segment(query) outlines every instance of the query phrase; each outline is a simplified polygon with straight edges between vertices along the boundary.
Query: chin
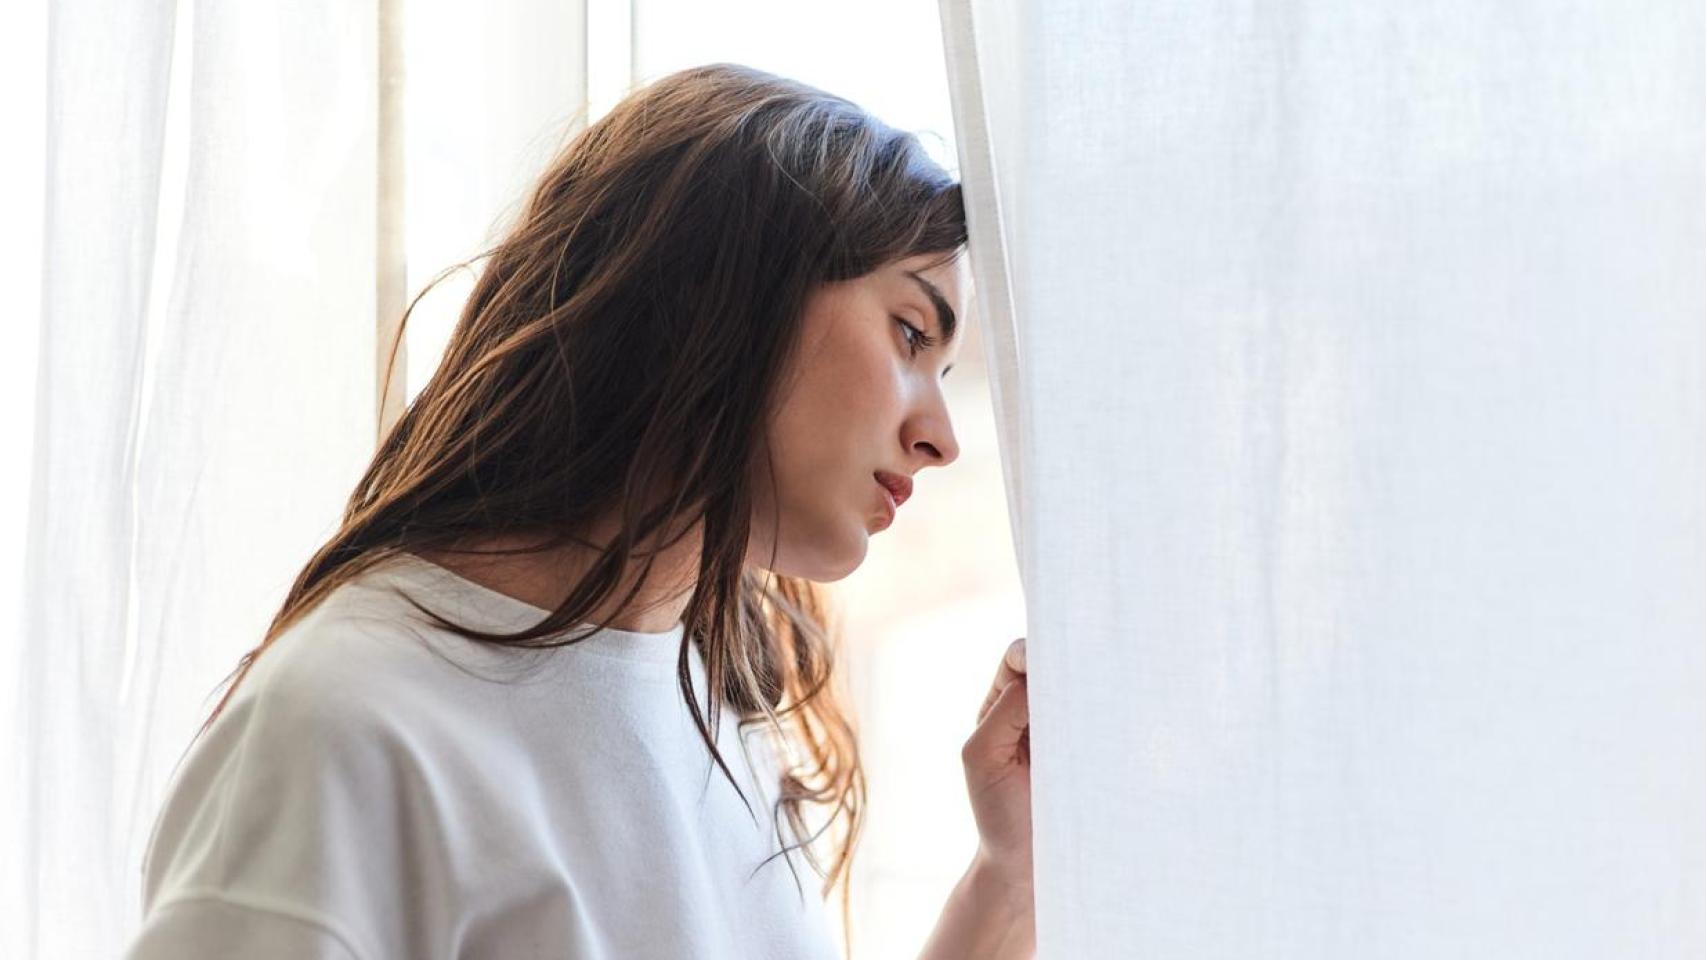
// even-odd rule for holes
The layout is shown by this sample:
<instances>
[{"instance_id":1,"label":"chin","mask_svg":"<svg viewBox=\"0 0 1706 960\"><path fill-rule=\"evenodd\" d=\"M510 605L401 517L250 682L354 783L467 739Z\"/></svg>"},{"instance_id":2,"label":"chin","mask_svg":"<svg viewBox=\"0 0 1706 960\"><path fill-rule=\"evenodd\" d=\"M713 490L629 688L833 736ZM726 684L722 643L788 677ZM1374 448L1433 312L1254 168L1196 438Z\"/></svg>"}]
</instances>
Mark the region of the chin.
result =
<instances>
[{"instance_id":1,"label":"chin","mask_svg":"<svg viewBox=\"0 0 1706 960\"><path fill-rule=\"evenodd\" d=\"M853 539L839 545L839 549L829 550L816 549L805 551L783 549L774 568L769 568L775 574L803 579L818 583L831 583L845 578L861 566L867 554L870 535L856 531Z\"/></svg>"},{"instance_id":2,"label":"chin","mask_svg":"<svg viewBox=\"0 0 1706 960\"><path fill-rule=\"evenodd\" d=\"M821 511L801 511L782 518L782 529L789 532L775 548L776 552L773 565L769 553L771 545L770 536L754 536L750 542L747 564L751 569L766 570L775 575L797 578L819 583L830 583L844 579L858 569L866 559L872 535L869 518L852 518L845 513L837 515Z\"/></svg>"},{"instance_id":3,"label":"chin","mask_svg":"<svg viewBox=\"0 0 1706 960\"><path fill-rule=\"evenodd\" d=\"M809 578L820 583L828 583L838 581L852 574L862 564L864 557L864 552L860 551L858 557L851 562L847 563L820 576Z\"/></svg>"}]
</instances>

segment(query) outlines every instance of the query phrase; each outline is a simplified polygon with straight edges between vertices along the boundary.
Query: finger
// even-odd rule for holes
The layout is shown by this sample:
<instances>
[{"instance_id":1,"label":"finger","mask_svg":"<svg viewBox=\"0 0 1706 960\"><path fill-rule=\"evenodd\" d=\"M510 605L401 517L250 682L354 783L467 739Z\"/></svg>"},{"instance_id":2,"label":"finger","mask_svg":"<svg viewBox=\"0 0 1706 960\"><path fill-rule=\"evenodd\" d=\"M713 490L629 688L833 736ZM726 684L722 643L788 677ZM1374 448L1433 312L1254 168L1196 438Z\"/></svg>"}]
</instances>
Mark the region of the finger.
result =
<instances>
[{"instance_id":1,"label":"finger","mask_svg":"<svg viewBox=\"0 0 1706 960\"><path fill-rule=\"evenodd\" d=\"M990 709L966 743L963 754L965 758L990 763L1003 763L1020 754L1028 755L1028 730L1029 726L1028 683L1021 675L1008 685L996 698Z\"/></svg>"},{"instance_id":2,"label":"finger","mask_svg":"<svg viewBox=\"0 0 1706 960\"><path fill-rule=\"evenodd\" d=\"M992 685L978 711L978 722L981 722L998 697L1015 678L1025 675L1026 666L1025 649L1025 638L1021 637L1012 642L1005 651Z\"/></svg>"}]
</instances>

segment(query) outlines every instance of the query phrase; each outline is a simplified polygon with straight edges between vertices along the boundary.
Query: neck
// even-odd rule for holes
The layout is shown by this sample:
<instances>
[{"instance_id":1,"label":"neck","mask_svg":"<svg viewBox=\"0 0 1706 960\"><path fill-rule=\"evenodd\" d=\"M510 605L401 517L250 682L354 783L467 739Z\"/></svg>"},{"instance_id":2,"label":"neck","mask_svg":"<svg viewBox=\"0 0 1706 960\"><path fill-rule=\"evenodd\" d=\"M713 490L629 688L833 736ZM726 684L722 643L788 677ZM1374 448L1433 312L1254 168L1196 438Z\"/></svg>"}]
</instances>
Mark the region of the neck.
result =
<instances>
[{"instance_id":1,"label":"neck","mask_svg":"<svg viewBox=\"0 0 1706 960\"><path fill-rule=\"evenodd\" d=\"M418 555L482 586L542 609L557 609L598 558L597 551L579 544L571 544L530 553L493 554L416 550ZM681 621L696 581L700 540L696 531L657 554L648 581L628 608L617 615L614 609L638 577L639 561L631 559L617 590L581 621L602 622L615 629L647 633L666 633ZM512 535L474 538L457 544L455 550L516 550L543 543L545 538ZM607 523L589 539L602 544L615 535Z\"/></svg>"}]
</instances>

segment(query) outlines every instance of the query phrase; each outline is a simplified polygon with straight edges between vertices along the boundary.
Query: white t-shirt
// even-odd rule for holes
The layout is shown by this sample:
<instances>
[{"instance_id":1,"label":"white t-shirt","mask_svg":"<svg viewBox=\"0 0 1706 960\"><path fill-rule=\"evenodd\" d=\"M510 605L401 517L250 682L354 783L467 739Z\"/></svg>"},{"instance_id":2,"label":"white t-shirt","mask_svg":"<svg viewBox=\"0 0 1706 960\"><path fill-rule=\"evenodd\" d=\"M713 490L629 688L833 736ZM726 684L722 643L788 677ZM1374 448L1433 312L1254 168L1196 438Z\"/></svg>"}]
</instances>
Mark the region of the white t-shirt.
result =
<instances>
[{"instance_id":1,"label":"white t-shirt","mask_svg":"<svg viewBox=\"0 0 1706 960\"><path fill-rule=\"evenodd\" d=\"M143 923L128 959L223 957L359 960L458 958L829 960L840 955L816 874L799 850L759 864L783 847L772 816L778 766L759 724L742 741L733 708L721 710L718 747L753 805L752 815L714 763L688 712L675 676L682 625L665 635L606 630L566 647L535 652L485 646L435 628L389 588L400 586L427 608L475 629L511 631L537 623L548 612L483 587L414 555L404 555L341 587L264 651L217 719L175 770L144 859ZM694 647L689 659L702 713L707 709L703 658Z\"/></svg>"}]
</instances>

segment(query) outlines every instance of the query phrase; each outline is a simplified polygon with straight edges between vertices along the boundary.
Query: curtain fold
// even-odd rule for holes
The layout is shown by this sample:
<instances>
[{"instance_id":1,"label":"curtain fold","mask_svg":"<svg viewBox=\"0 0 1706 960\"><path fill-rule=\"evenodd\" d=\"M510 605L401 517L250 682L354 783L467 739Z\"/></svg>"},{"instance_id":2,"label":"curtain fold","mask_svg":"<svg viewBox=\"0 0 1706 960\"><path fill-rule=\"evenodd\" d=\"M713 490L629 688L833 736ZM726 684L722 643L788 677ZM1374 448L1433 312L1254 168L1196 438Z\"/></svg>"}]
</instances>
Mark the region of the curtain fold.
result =
<instances>
[{"instance_id":1,"label":"curtain fold","mask_svg":"<svg viewBox=\"0 0 1706 960\"><path fill-rule=\"evenodd\" d=\"M25 583L7 677L15 685L16 711L6 746L20 785L15 814L7 819L7 922L0 925L6 956L91 955L102 943L84 911L120 916L123 878L116 869L88 871L126 841L106 804L128 787L121 773L118 723L131 559L127 541L136 520L127 482L133 474L133 425L139 415L145 323L154 252L174 14L171 0L155 0L107 10L56 3L47 7L44 227L35 438L28 489L35 504L26 520ZM60 595L61 603L42 603L41 590Z\"/></svg>"},{"instance_id":2,"label":"curtain fold","mask_svg":"<svg viewBox=\"0 0 1706 960\"><path fill-rule=\"evenodd\" d=\"M1005 237L1014 227L1010 207L1004 207L1002 197L1016 194L1011 172L1017 158L1011 151L1000 155L994 145L1014 143L1020 91L1012 84L1016 10L1012 0L976 4L944 0L939 4L955 135L970 237L968 251L975 279L972 295L980 322L1008 502L1011 533L1024 584L1029 578L1024 569L1024 524L1019 510L1025 501L1025 461L1021 373L1012 301L1011 269ZM980 34L979 23L991 23Z\"/></svg>"},{"instance_id":3,"label":"curtain fold","mask_svg":"<svg viewBox=\"0 0 1706 960\"><path fill-rule=\"evenodd\" d=\"M50 4L43 304L20 642L4 654L18 697L9 757L22 785L19 816L8 819L7 915L0 925L0 955L15 957L117 956L138 922L142 856L166 782L239 655L257 642L300 565L333 526L372 449L374 422L375 13L372 5L319 1L265 9L156 0L114 5ZM174 183L162 161L175 150L184 158ZM183 100L168 104L175 74ZM152 276L170 285L152 293Z\"/></svg>"},{"instance_id":4,"label":"curtain fold","mask_svg":"<svg viewBox=\"0 0 1706 960\"><path fill-rule=\"evenodd\" d=\"M377 263L381 187L378 157L379 0L254 7L169 0L93 6L48 1L44 127L23 148L44 149L46 172L34 443L17 459L29 469L19 601L0 601L18 637L0 652L10 733L0 745L21 789L1 796L7 855L0 862L0 957L119 956L138 927L143 860L160 804L194 735L245 652L258 643L302 565L334 530L375 445L378 340ZM408 193L411 291L500 232L551 155L583 124L587 83L583 5L534 0L473 19L424 9L409 18ZM429 329L418 363L436 362L442 332ZM439 299L440 322L448 327L460 305ZM7 239L28 250L21 220Z\"/></svg>"},{"instance_id":5,"label":"curtain fold","mask_svg":"<svg viewBox=\"0 0 1706 960\"><path fill-rule=\"evenodd\" d=\"M1409 4L1295 0L1267 5L1070 0L1037 8L998 0L941 0L974 243L973 267L991 352L1029 611L1039 957L1699 957L1706 948L1706 371L1706 10L1687 0ZM989 291L1010 294L1011 318L992 308Z\"/></svg>"}]
</instances>

